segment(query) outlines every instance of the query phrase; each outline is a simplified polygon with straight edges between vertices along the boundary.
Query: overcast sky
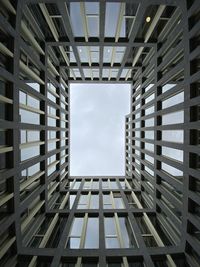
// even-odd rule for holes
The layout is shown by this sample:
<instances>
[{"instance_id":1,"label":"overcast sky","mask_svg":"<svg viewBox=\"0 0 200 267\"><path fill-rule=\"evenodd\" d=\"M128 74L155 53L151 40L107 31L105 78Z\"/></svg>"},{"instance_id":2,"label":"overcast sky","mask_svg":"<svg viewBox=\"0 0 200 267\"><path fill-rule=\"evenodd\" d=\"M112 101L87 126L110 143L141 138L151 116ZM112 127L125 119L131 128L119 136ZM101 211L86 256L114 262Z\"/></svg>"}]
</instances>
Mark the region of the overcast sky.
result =
<instances>
[{"instance_id":1,"label":"overcast sky","mask_svg":"<svg viewBox=\"0 0 200 267\"><path fill-rule=\"evenodd\" d=\"M124 156L125 142L125 117L130 111L130 85L126 84L70 84L70 110L71 114L70 129L70 175L124 175L125 169L125 160Z\"/></svg>"}]
</instances>

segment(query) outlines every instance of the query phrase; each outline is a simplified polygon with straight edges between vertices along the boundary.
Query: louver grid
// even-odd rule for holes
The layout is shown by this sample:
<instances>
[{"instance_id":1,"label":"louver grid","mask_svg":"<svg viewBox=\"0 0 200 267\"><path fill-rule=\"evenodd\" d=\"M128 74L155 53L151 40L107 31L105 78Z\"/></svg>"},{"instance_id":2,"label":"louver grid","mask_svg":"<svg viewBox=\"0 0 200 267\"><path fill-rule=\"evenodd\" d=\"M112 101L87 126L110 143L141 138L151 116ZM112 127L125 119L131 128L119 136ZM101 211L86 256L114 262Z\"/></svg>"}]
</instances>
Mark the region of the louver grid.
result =
<instances>
[{"instance_id":1,"label":"louver grid","mask_svg":"<svg viewBox=\"0 0 200 267\"><path fill-rule=\"evenodd\" d=\"M200 265L199 244L200 219L199 174L199 32L200 28L199 19L200 5L199 1L136 0L132 1L55 1L51 0L41 1L32 0L16 1L1 1L0 24L1 37L0 50L0 168L0 203L1 217L0 266L124 266L187 266L196 267ZM126 160L125 177L71 177L69 167L69 133L70 129L69 114L70 83L130 83L132 87L131 102L131 111L125 118ZM148 15L151 19L149 23L145 19Z\"/></svg>"}]
</instances>

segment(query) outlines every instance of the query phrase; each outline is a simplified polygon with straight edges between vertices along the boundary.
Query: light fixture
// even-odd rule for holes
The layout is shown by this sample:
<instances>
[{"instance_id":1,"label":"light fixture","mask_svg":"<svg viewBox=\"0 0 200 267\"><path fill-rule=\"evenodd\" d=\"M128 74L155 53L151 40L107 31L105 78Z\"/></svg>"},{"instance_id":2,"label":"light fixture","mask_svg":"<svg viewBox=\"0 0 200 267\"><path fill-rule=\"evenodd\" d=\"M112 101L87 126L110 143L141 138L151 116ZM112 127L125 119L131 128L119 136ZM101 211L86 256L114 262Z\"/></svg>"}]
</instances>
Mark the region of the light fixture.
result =
<instances>
[{"instance_id":1,"label":"light fixture","mask_svg":"<svg viewBox=\"0 0 200 267\"><path fill-rule=\"evenodd\" d=\"M110 49L108 49L107 51L109 54L110 50Z\"/></svg>"},{"instance_id":2,"label":"light fixture","mask_svg":"<svg viewBox=\"0 0 200 267\"><path fill-rule=\"evenodd\" d=\"M151 17L147 16L146 18L146 22L149 23L151 21Z\"/></svg>"}]
</instances>

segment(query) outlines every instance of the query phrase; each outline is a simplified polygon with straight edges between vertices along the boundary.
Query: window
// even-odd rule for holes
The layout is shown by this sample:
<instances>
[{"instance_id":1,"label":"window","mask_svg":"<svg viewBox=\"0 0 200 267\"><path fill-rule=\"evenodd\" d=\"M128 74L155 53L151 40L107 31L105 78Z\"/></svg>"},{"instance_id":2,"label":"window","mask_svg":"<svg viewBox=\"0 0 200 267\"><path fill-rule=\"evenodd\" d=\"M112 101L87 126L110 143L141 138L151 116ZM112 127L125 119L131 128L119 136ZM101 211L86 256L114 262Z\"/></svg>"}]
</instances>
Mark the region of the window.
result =
<instances>
[{"instance_id":1,"label":"window","mask_svg":"<svg viewBox=\"0 0 200 267\"><path fill-rule=\"evenodd\" d=\"M115 216L111 217L105 217L104 220L105 232L105 236L106 248L130 248L137 247L134 235L129 221L128 217L121 216L119 217L116 213Z\"/></svg>"},{"instance_id":2,"label":"window","mask_svg":"<svg viewBox=\"0 0 200 267\"><path fill-rule=\"evenodd\" d=\"M93 218L89 217L87 221L87 227L86 232L85 243L84 248L88 248L94 249L99 247L99 218Z\"/></svg>"},{"instance_id":3,"label":"window","mask_svg":"<svg viewBox=\"0 0 200 267\"><path fill-rule=\"evenodd\" d=\"M74 219L70 235L68 240L67 247L67 248L78 249L80 246L81 237L83 224L84 222L84 218L82 217L80 218L74 218Z\"/></svg>"},{"instance_id":4,"label":"window","mask_svg":"<svg viewBox=\"0 0 200 267\"><path fill-rule=\"evenodd\" d=\"M81 209L98 209L99 207L99 195L97 194L93 194L89 193L87 194L81 194L78 205L78 207L76 208Z\"/></svg>"},{"instance_id":5,"label":"window","mask_svg":"<svg viewBox=\"0 0 200 267\"><path fill-rule=\"evenodd\" d=\"M99 219L96 217L88 217L88 215L83 216L85 217L75 217L73 221L72 227L70 233L67 244L67 248L75 249L84 248L98 248L99 246Z\"/></svg>"},{"instance_id":6,"label":"window","mask_svg":"<svg viewBox=\"0 0 200 267\"><path fill-rule=\"evenodd\" d=\"M114 217L106 217L108 218L104 218L105 232L105 236L106 248L119 248L120 246L117 234L115 221Z\"/></svg>"},{"instance_id":7,"label":"window","mask_svg":"<svg viewBox=\"0 0 200 267\"><path fill-rule=\"evenodd\" d=\"M110 194L104 194L103 197L103 208L106 209L112 209L111 197Z\"/></svg>"}]
</instances>

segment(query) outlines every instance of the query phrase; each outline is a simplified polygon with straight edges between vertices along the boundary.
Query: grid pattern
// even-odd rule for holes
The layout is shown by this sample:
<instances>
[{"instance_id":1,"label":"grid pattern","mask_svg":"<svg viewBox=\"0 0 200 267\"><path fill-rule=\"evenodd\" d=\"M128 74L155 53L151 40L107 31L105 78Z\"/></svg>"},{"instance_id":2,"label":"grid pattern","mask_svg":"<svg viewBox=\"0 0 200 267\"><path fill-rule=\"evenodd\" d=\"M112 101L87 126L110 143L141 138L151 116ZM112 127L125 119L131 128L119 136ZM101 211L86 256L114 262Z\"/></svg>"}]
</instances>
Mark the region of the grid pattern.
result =
<instances>
[{"instance_id":1,"label":"grid pattern","mask_svg":"<svg viewBox=\"0 0 200 267\"><path fill-rule=\"evenodd\" d=\"M199 233L200 229L199 164L199 59L200 5L199 1L148 0L120 1L68 1L38 0L1 1L0 12L0 153L0 266L77 266L118 266L122 267L135 266L183 266L198 267L200 263L200 254ZM125 120L126 160L125 177L71 177L69 171L69 85L76 82L127 83L132 84L131 109ZM145 21L148 15L151 22Z\"/></svg>"}]
</instances>

